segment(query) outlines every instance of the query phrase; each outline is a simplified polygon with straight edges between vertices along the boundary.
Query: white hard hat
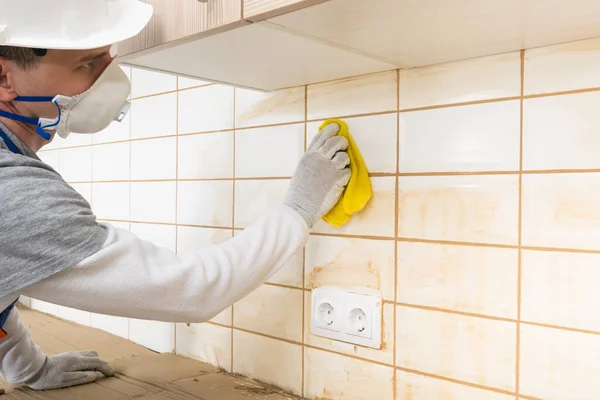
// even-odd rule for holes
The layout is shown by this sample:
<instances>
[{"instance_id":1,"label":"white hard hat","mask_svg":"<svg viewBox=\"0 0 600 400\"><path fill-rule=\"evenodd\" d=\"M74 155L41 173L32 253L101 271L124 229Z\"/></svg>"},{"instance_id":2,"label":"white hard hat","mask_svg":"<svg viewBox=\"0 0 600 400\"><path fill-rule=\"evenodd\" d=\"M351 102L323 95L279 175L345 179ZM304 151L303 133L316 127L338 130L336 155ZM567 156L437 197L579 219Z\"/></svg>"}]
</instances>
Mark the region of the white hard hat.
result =
<instances>
[{"instance_id":1,"label":"white hard hat","mask_svg":"<svg viewBox=\"0 0 600 400\"><path fill-rule=\"evenodd\" d=\"M153 7L138 0L0 0L0 45L48 49L67 49L80 50L97 48L107 46L135 36L148 24L153 12Z\"/></svg>"}]
</instances>

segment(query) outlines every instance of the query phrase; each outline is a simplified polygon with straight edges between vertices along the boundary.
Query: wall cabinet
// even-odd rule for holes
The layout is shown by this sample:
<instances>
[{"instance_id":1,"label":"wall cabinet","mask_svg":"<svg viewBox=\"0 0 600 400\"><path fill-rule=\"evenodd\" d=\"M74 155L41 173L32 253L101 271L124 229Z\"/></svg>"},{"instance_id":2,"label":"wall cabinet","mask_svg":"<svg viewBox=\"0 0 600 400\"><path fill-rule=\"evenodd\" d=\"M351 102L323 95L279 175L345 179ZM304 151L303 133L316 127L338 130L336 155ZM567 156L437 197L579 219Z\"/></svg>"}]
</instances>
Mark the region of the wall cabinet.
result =
<instances>
[{"instance_id":1,"label":"wall cabinet","mask_svg":"<svg viewBox=\"0 0 600 400\"><path fill-rule=\"evenodd\" d=\"M213 31L217 32L219 28L238 23L243 23L242 16L242 0L209 0L202 2L195 0L141 0L144 2L150 4L154 7L154 14L149 24L140 34L133 38L118 44L117 48L119 56L124 56L149 50L165 45L174 44L179 40L192 37Z\"/></svg>"},{"instance_id":2,"label":"wall cabinet","mask_svg":"<svg viewBox=\"0 0 600 400\"><path fill-rule=\"evenodd\" d=\"M272 90L400 68L417 67L596 37L600 37L600 0L572 0L567 9L561 0L303 0L144 0L155 7L155 15L147 28L136 37L119 45L120 62L137 67L159 70L205 80L264 90Z\"/></svg>"}]
</instances>

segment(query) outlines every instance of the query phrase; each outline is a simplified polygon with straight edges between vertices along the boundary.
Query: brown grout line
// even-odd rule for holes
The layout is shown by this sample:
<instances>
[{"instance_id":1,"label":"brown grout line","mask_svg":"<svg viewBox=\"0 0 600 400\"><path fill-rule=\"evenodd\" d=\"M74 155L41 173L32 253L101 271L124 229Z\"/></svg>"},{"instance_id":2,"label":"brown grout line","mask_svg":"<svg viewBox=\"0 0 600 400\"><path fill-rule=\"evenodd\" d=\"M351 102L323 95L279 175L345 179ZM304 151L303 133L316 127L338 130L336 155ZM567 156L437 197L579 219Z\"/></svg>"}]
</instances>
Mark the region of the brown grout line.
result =
<instances>
[{"instance_id":1,"label":"brown grout line","mask_svg":"<svg viewBox=\"0 0 600 400\"><path fill-rule=\"evenodd\" d=\"M552 329L600 336L600 331L596 331L569 327L522 320L503 317L499 317L483 314L466 312L429 306L398 302L393 303L392 301L387 300L383 300L383 304L394 304L403 307L422 310L463 316L496 321L535 326Z\"/></svg>"},{"instance_id":2,"label":"brown grout line","mask_svg":"<svg viewBox=\"0 0 600 400\"><path fill-rule=\"evenodd\" d=\"M471 171L449 172L399 172L398 175L400 177L425 177L448 176L470 176L493 175L516 175L520 172L516 170L512 171L508 170L509 171Z\"/></svg>"},{"instance_id":3,"label":"brown grout line","mask_svg":"<svg viewBox=\"0 0 600 400\"><path fill-rule=\"evenodd\" d=\"M146 95L134 97L131 98L130 101L134 101L139 100L156 97L169 94L177 93L180 90L178 89L174 89L176 90L172 90L154 93Z\"/></svg>"},{"instance_id":4,"label":"brown grout line","mask_svg":"<svg viewBox=\"0 0 600 400\"><path fill-rule=\"evenodd\" d=\"M524 95L523 93L523 99L531 99L556 96L567 95L587 93L600 91L600 87L590 87L592 88L587 88L570 90L564 91L545 93L534 94Z\"/></svg>"},{"instance_id":5,"label":"brown grout line","mask_svg":"<svg viewBox=\"0 0 600 400\"><path fill-rule=\"evenodd\" d=\"M207 87L209 86L213 86L218 85L215 83L205 83L207 84L202 84L184 88L178 88L178 92L188 91L190 90Z\"/></svg>"},{"instance_id":6,"label":"brown grout line","mask_svg":"<svg viewBox=\"0 0 600 400\"><path fill-rule=\"evenodd\" d=\"M179 177L179 137L177 134L179 131L179 76L176 76L176 84L177 94L175 97L175 116L176 114L175 122L176 128L175 147L175 163L176 179L177 181ZM175 221L177 224L178 218L178 188L178 182L176 181L175 186ZM175 253L178 253L178 242L179 230L176 225L175 230ZM177 324L174 324L174 342L175 354L177 354Z\"/></svg>"},{"instance_id":7,"label":"brown grout line","mask_svg":"<svg viewBox=\"0 0 600 400\"><path fill-rule=\"evenodd\" d=\"M512 101L521 99L521 96L512 96L508 97L505 97L489 99L471 101L465 102L451 103L419 107L400 110L398 111L401 113L424 111L439 109L466 106L494 103L499 102Z\"/></svg>"},{"instance_id":8,"label":"brown grout line","mask_svg":"<svg viewBox=\"0 0 600 400\"><path fill-rule=\"evenodd\" d=\"M306 341L305 332L306 327L305 325L306 313L310 310L306 310L306 295L307 297L305 280L306 272L306 246L303 246L302 251L302 281L301 283L303 292L302 301L302 339L301 372L301 394L304 399L305 393L305 346ZM306 122L308 118L308 85L304 85L304 144L303 149L305 154L308 146L307 140L308 134L308 123Z\"/></svg>"},{"instance_id":9,"label":"brown grout line","mask_svg":"<svg viewBox=\"0 0 600 400\"><path fill-rule=\"evenodd\" d=\"M331 237L335 238L348 239L384 240L387 241L394 240L398 242L449 245L496 248L503 249L513 249L518 250L520 246L514 245L493 244L470 242L460 242L440 240L435 240L411 238L398 238L354 235L317 233L311 233L312 236ZM100 221L107 222L144 224L151 225L160 225L195 228L209 229L232 230L231 226L226 227L220 226L197 225L191 224L181 224L157 222L142 221L122 220L106 218L96 218ZM534 251L557 252L583 254L600 254L600 250L561 248L534 246L521 246L521 250ZM234 227L233 231L242 231L246 228L238 227Z\"/></svg>"},{"instance_id":10,"label":"brown grout line","mask_svg":"<svg viewBox=\"0 0 600 400\"><path fill-rule=\"evenodd\" d=\"M329 118L342 119L349 119L365 117L385 115L393 114L399 112L396 110L388 110L384 111L372 112L356 114L352 114L333 116L329 117ZM309 119L307 117L306 123L312 123L324 121L327 118Z\"/></svg>"},{"instance_id":11,"label":"brown grout line","mask_svg":"<svg viewBox=\"0 0 600 400\"><path fill-rule=\"evenodd\" d=\"M523 194L522 184L523 178L523 140L524 134L523 130L524 112L524 103L523 96L524 92L525 66L525 51L521 49L520 56L520 92L521 98L519 102L520 104L519 136L520 140L519 153L519 172L518 190L519 194L518 205L518 255L517 294L517 312L515 360L515 385L516 399L518 399L520 391L520 350L521 346L520 342L521 336L520 332L521 318L522 284L522 213L523 206L522 204Z\"/></svg>"},{"instance_id":12,"label":"brown grout line","mask_svg":"<svg viewBox=\"0 0 600 400\"><path fill-rule=\"evenodd\" d=\"M561 326L557 326L549 324L535 322L529 321L520 321L521 324L539 327L544 328L553 329L570 332L600 336L600 331L595 331L577 328L565 327Z\"/></svg>"},{"instance_id":13,"label":"brown grout line","mask_svg":"<svg viewBox=\"0 0 600 400\"><path fill-rule=\"evenodd\" d=\"M392 237L374 236L363 235L341 234L334 234L314 232L310 232L310 236L329 237L337 238L356 239L379 240L391 241L396 240Z\"/></svg>"},{"instance_id":14,"label":"brown grout line","mask_svg":"<svg viewBox=\"0 0 600 400\"><path fill-rule=\"evenodd\" d=\"M232 165L232 172L233 176L232 185L232 223L231 234L233 238L235 235L235 211L236 189L236 129L236 97L237 89L235 88L233 89L232 110L233 108L232 123L233 128L232 137ZM231 320L232 324L231 345L231 370L233 373L234 361L234 337L233 333L234 321L234 312L235 304L231 304Z\"/></svg>"},{"instance_id":15,"label":"brown grout line","mask_svg":"<svg viewBox=\"0 0 600 400\"><path fill-rule=\"evenodd\" d=\"M243 328L233 326L233 329L238 331L256 335L259 336L275 340L302 347L304 345L300 342L298 342L293 340L282 338L276 336L263 333Z\"/></svg>"},{"instance_id":16,"label":"brown grout line","mask_svg":"<svg viewBox=\"0 0 600 400\"><path fill-rule=\"evenodd\" d=\"M476 313L447 309L436 307L420 305L400 302L396 302L396 305L399 306L409 308L443 313L447 314L458 315L467 317L471 317L490 320L513 323L517 323L518 321L514 319L503 317L499 317L488 315Z\"/></svg>"},{"instance_id":17,"label":"brown grout line","mask_svg":"<svg viewBox=\"0 0 600 400\"><path fill-rule=\"evenodd\" d=\"M128 200L129 204L128 219L127 223L129 227L129 231L131 231L131 221L130 223L131 215L131 208L132 210L131 201L131 183L128 183L128 193L129 195ZM126 140L129 144L129 178L131 178L132 162L132 149L131 140ZM131 318L128 318L128 336L127 338L131 340ZM129 139L131 139L132 123L133 119L130 114L129 123ZM133 70L134 69L130 68L130 79L131 85L133 82Z\"/></svg>"},{"instance_id":18,"label":"brown grout line","mask_svg":"<svg viewBox=\"0 0 600 400\"><path fill-rule=\"evenodd\" d=\"M397 366L396 369L405 372L430 378L438 379L444 381L462 385L474 388L488 391L506 395L513 396L515 395L515 392L508 391L500 389L477 384L472 383L451 378L435 374L433 374L417 370L415 370Z\"/></svg>"},{"instance_id":19,"label":"brown grout line","mask_svg":"<svg viewBox=\"0 0 600 400\"><path fill-rule=\"evenodd\" d=\"M394 238L398 237L399 223L399 177L398 179L400 160L400 115L399 112L396 116L397 123L396 142L396 167L394 209ZM399 277L398 268L398 245L396 241L394 244L394 264L393 283L394 291L393 296L395 304L397 302L398 282ZM397 308L394 304L393 309L393 331L393 366L397 365ZM397 104L396 108L400 109L400 96L401 76L399 68L396 72L397 80L396 84L397 98ZM393 393L394 399L398 398L397 369L393 368Z\"/></svg>"},{"instance_id":20,"label":"brown grout line","mask_svg":"<svg viewBox=\"0 0 600 400\"><path fill-rule=\"evenodd\" d=\"M515 245L496 244L486 243L467 242L463 242L443 240L426 239L416 238L400 237L396 239L399 242L415 243L434 244L445 245L468 246L484 247L493 248L512 249L516 249L519 247Z\"/></svg>"}]
</instances>

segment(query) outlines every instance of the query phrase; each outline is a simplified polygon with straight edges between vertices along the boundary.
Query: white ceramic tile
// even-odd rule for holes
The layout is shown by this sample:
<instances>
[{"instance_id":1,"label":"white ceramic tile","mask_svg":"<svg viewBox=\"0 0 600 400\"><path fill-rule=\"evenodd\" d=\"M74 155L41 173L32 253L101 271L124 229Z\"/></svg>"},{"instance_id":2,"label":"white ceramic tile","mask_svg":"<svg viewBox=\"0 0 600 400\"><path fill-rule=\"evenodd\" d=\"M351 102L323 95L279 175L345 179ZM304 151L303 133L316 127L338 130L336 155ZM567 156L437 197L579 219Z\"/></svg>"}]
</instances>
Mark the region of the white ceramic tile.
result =
<instances>
[{"instance_id":1,"label":"white ceramic tile","mask_svg":"<svg viewBox=\"0 0 600 400\"><path fill-rule=\"evenodd\" d=\"M329 399L376 400L393 400L393 368L359 360L316 349L305 348L304 375L304 396L308 398Z\"/></svg>"},{"instance_id":2,"label":"white ceramic tile","mask_svg":"<svg viewBox=\"0 0 600 400\"><path fill-rule=\"evenodd\" d=\"M125 117L122 122L113 122L104 130L98 133L92 135L94 144L98 144L122 141L130 140L131 116L131 111Z\"/></svg>"},{"instance_id":3,"label":"white ceramic tile","mask_svg":"<svg viewBox=\"0 0 600 400\"><path fill-rule=\"evenodd\" d=\"M232 329L206 323L202 324L177 324L176 332L177 354L211 364L226 371L231 372L232 349Z\"/></svg>"},{"instance_id":4,"label":"white ceramic tile","mask_svg":"<svg viewBox=\"0 0 600 400\"><path fill-rule=\"evenodd\" d=\"M131 142L131 180L155 180L176 179L177 151L177 137L168 138L145 140Z\"/></svg>"},{"instance_id":5,"label":"white ceramic tile","mask_svg":"<svg viewBox=\"0 0 600 400\"><path fill-rule=\"evenodd\" d=\"M522 286L521 319L528 321L586 330L600 331L600 314L590 311L591 305L596 304L600 301L600 295L597 284L600 280L600 255L594 254L530 251L523 251L522 258Z\"/></svg>"},{"instance_id":6,"label":"white ceramic tile","mask_svg":"<svg viewBox=\"0 0 600 400\"><path fill-rule=\"evenodd\" d=\"M398 233L399 237L469 242L505 244L517 245L518 229L518 200L519 192L517 175L483 175L479 176L457 176L399 177L399 222Z\"/></svg>"},{"instance_id":7,"label":"white ceramic tile","mask_svg":"<svg viewBox=\"0 0 600 400\"><path fill-rule=\"evenodd\" d=\"M302 288L303 284L303 274L304 252L304 248L300 249L288 259L274 275L267 280L271 283ZM244 231L238 231L234 234L238 235Z\"/></svg>"},{"instance_id":8,"label":"white ceramic tile","mask_svg":"<svg viewBox=\"0 0 600 400\"><path fill-rule=\"evenodd\" d=\"M177 76L163 73L136 68L132 68L131 89L131 97L134 98L156 94L171 91L175 91L177 88Z\"/></svg>"},{"instance_id":9,"label":"white ceramic tile","mask_svg":"<svg viewBox=\"0 0 600 400\"><path fill-rule=\"evenodd\" d=\"M222 85L212 85L183 91L179 92L179 134L221 130L226 130L233 129L234 125L234 91L233 87Z\"/></svg>"},{"instance_id":10,"label":"white ceramic tile","mask_svg":"<svg viewBox=\"0 0 600 400\"><path fill-rule=\"evenodd\" d=\"M233 181L201 181L199 182L178 182L178 206L177 223L182 224L221 227L228 227L232 226L233 198Z\"/></svg>"},{"instance_id":11,"label":"white ceramic tile","mask_svg":"<svg viewBox=\"0 0 600 400\"><path fill-rule=\"evenodd\" d=\"M130 179L130 143L125 142L123 143L118 143L93 146L92 157L93 155L93 162L92 179L95 181L125 181Z\"/></svg>"},{"instance_id":12,"label":"white ceramic tile","mask_svg":"<svg viewBox=\"0 0 600 400\"><path fill-rule=\"evenodd\" d=\"M176 182L131 182L131 220L141 222L172 223L176 222Z\"/></svg>"},{"instance_id":13,"label":"white ceramic tile","mask_svg":"<svg viewBox=\"0 0 600 400\"><path fill-rule=\"evenodd\" d=\"M90 312L88 312L72 308L62 306L58 306L58 317L65 320L71 321L84 326L90 326Z\"/></svg>"},{"instance_id":14,"label":"white ceramic tile","mask_svg":"<svg viewBox=\"0 0 600 400\"><path fill-rule=\"evenodd\" d=\"M151 137L176 135L177 131L177 93L171 93L134 100L132 101L131 112L131 135L132 139Z\"/></svg>"},{"instance_id":15,"label":"white ceramic tile","mask_svg":"<svg viewBox=\"0 0 600 400\"><path fill-rule=\"evenodd\" d=\"M304 343L311 346L344 354L378 362L393 366L394 352L394 305L389 303L383 304L383 320L381 328L382 332L382 344L380 349L370 348L339 341L311 334L311 315L312 305L310 292L306 292L304 298L305 300Z\"/></svg>"},{"instance_id":16,"label":"white ceramic tile","mask_svg":"<svg viewBox=\"0 0 600 400\"><path fill-rule=\"evenodd\" d=\"M165 225L147 224L131 223L131 232L133 233L142 239L153 243L154 245L168 249L175 252L176 242L176 225Z\"/></svg>"},{"instance_id":17,"label":"white ceramic tile","mask_svg":"<svg viewBox=\"0 0 600 400\"><path fill-rule=\"evenodd\" d=\"M600 62L600 39L586 40L532 49L525 51L525 95L573 90L600 86L600 77L597 72L597 66Z\"/></svg>"},{"instance_id":18,"label":"white ceramic tile","mask_svg":"<svg viewBox=\"0 0 600 400\"><path fill-rule=\"evenodd\" d=\"M397 391L396 400L431 400L435 399L452 400L511 400L515 397L487 390L472 387L461 384L398 370L397 373Z\"/></svg>"},{"instance_id":19,"label":"white ceramic tile","mask_svg":"<svg viewBox=\"0 0 600 400\"><path fill-rule=\"evenodd\" d=\"M368 294L380 295L387 300L394 300L394 242L390 240L375 240L333 237L311 236L306 247L305 274L305 286L310 289L322 286L333 285Z\"/></svg>"},{"instance_id":20,"label":"white ceramic tile","mask_svg":"<svg viewBox=\"0 0 600 400\"><path fill-rule=\"evenodd\" d=\"M181 179L202 179L233 178L233 170L234 136L232 131L227 132L221 132L178 137L178 177Z\"/></svg>"},{"instance_id":21,"label":"white ceramic tile","mask_svg":"<svg viewBox=\"0 0 600 400\"><path fill-rule=\"evenodd\" d=\"M32 298L31 301L31 308L40 312L57 316L58 314L58 305L39 300Z\"/></svg>"},{"instance_id":22,"label":"white ceramic tile","mask_svg":"<svg viewBox=\"0 0 600 400\"><path fill-rule=\"evenodd\" d=\"M232 316L233 312L232 310L233 308L234 307L230 306L224 310L216 316L209 321L216 323L223 325L230 326L231 326L233 320Z\"/></svg>"},{"instance_id":23,"label":"white ceramic tile","mask_svg":"<svg viewBox=\"0 0 600 400\"><path fill-rule=\"evenodd\" d=\"M62 148L66 148L82 146L88 146L92 144L93 138L91 134L83 134L73 133L66 139L61 138L62 144L59 146Z\"/></svg>"},{"instance_id":24,"label":"white ceramic tile","mask_svg":"<svg viewBox=\"0 0 600 400\"><path fill-rule=\"evenodd\" d=\"M90 183L77 183L69 185L78 192L90 205L92 201L92 184Z\"/></svg>"},{"instance_id":25,"label":"white ceramic tile","mask_svg":"<svg viewBox=\"0 0 600 400\"><path fill-rule=\"evenodd\" d=\"M562 399L595 400L600 392L600 380L598 380L598 360L600 356L600 336L562 330L527 325L523 324L521 328L520 361L520 394L547 399Z\"/></svg>"},{"instance_id":26,"label":"white ceramic tile","mask_svg":"<svg viewBox=\"0 0 600 400\"><path fill-rule=\"evenodd\" d=\"M530 99L524 100L523 155L523 168L536 170L545 169L591 169L600 167L600 140L598 133L600 126L600 116L597 105L600 100L600 92L590 92L577 94Z\"/></svg>"},{"instance_id":27,"label":"white ceramic tile","mask_svg":"<svg viewBox=\"0 0 600 400\"><path fill-rule=\"evenodd\" d=\"M130 322L130 335L129 339L134 342L159 353L170 353L175 351L175 324L155 321L131 319Z\"/></svg>"},{"instance_id":28,"label":"white ceramic tile","mask_svg":"<svg viewBox=\"0 0 600 400\"><path fill-rule=\"evenodd\" d=\"M372 177L371 181L373 196L369 202L363 210L353 215L351 220L340 228L334 228L323 220L319 220L314 227L314 232L336 234L345 234L390 237L394 237L395 225L395 199L396 177Z\"/></svg>"},{"instance_id":29,"label":"white ceramic tile","mask_svg":"<svg viewBox=\"0 0 600 400\"><path fill-rule=\"evenodd\" d=\"M410 112L400 114L400 172L446 172L519 170L520 144L520 101L515 101L502 102Z\"/></svg>"},{"instance_id":30,"label":"white ceramic tile","mask_svg":"<svg viewBox=\"0 0 600 400\"><path fill-rule=\"evenodd\" d=\"M129 338L129 319L127 318L111 316L99 314L91 313L91 327L95 328L100 329L113 334L127 339Z\"/></svg>"},{"instance_id":31,"label":"white ceramic tile","mask_svg":"<svg viewBox=\"0 0 600 400\"><path fill-rule=\"evenodd\" d=\"M232 238L232 231L227 229L204 228L179 226L178 228L177 247L178 254L191 251L196 251L214 245L220 244Z\"/></svg>"},{"instance_id":32,"label":"white ceramic tile","mask_svg":"<svg viewBox=\"0 0 600 400\"><path fill-rule=\"evenodd\" d=\"M511 391L515 390L516 370L516 324L514 323L398 306L397 311L397 347L397 366L481 385Z\"/></svg>"},{"instance_id":33,"label":"white ceramic tile","mask_svg":"<svg viewBox=\"0 0 600 400\"><path fill-rule=\"evenodd\" d=\"M390 111L397 110L397 71L391 71L375 74L310 85L307 90L307 116L309 120L332 118L332 117Z\"/></svg>"},{"instance_id":34,"label":"white ceramic tile","mask_svg":"<svg viewBox=\"0 0 600 400\"><path fill-rule=\"evenodd\" d=\"M398 133L398 114L394 113L387 114L343 119L348 126L348 129L365 162L370 173L392 173L396 172L397 139ZM323 121L311 122L307 124L307 147L311 142L317 135L320 127Z\"/></svg>"},{"instance_id":35,"label":"white ceramic tile","mask_svg":"<svg viewBox=\"0 0 600 400\"><path fill-rule=\"evenodd\" d=\"M236 330L234 331L233 350L234 354L233 371L247 376L274 384L286 390L299 395L302 390L302 346Z\"/></svg>"},{"instance_id":36,"label":"white ceramic tile","mask_svg":"<svg viewBox=\"0 0 600 400\"><path fill-rule=\"evenodd\" d=\"M302 342L302 318L303 290L285 288L268 285L263 285L239 301L234 306L234 327L297 342Z\"/></svg>"},{"instance_id":37,"label":"white ceramic tile","mask_svg":"<svg viewBox=\"0 0 600 400\"><path fill-rule=\"evenodd\" d=\"M600 199L600 173L582 173L580 174L546 174L524 175L522 186L523 193L522 206L522 239L523 245L585 249L600 249L600 210L598 206Z\"/></svg>"},{"instance_id":38,"label":"white ceramic tile","mask_svg":"<svg viewBox=\"0 0 600 400\"><path fill-rule=\"evenodd\" d=\"M113 226L114 228L118 229L122 229L128 231L130 231L130 223L128 222L114 222L116 221L110 222L105 222L101 220L99 220L97 221L103 224L109 224Z\"/></svg>"},{"instance_id":39,"label":"white ceramic tile","mask_svg":"<svg viewBox=\"0 0 600 400\"><path fill-rule=\"evenodd\" d=\"M92 208L94 212L99 219L116 220L128 220L130 216L130 183L126 182L120 183L92 183Z\"/></svg>"},{"instance_id":40,"label":"white ceramic tile","mask_svg":"<svg viewBox=\"0 0 600 400\"><path fill-rule=\"evenodd\" d=\"M258 126L292 122L303 121L305 116L305 89L303 86L288 89L266 92L243 89L236 89L235 101L236 123L236 128L252 126Z\"/></svg>"},{"instance_id":41,"label":"white ceramic tile","mask_svg":"<svg viewBox=\"0 0 600 400\"><path fill-rule=\"evenodd\" d=\"M20 295L18 303L27 308L31 308L31 298L30 298L26 296L21 296Z\"/></svg>"},{"instance_id":42,"label":"white ceramic tile","mask_svg":"<svg viewBox=\"0 0 600 400\"><path fill-rule=\"evenodd\" d=\"M248 129L236 131L236 167L235 172L237 178L276 177L288 177L292 176L304 151L304 141L305 125L303 123L293 125Z\"/></svg>"},{"instance_id":43,"label":"white ceramic tile","mask_svg":"<svg viewBox=\"0 0 600 400\"><path fill-rule=\"evenodd\" d=\"M211 82L179 76L178 79L178 88L181 89L186 89L201 86L203 86L211 84Z\"/></svg>"},{"instance_id":44,"label":"white ceramic tile","mask_svg":"<svg viewBox=\"0 0 600 400\"><path fill-rule=\"evenodd\" d=\"M59 172L66 182L90 182L92 178L92 146L67 149L61 149L60 152Z\"/></svg>"},{"instance_id":45,"label":"white ceramic tile","mask_svg":"<svg viewBox=\"0 0 600 400\"><path fill-rule=\"evenodd\" d=\"M37 153L37 154L41 161L50 166L55 170L60 173L60 150L52 150L50 151L41 151Z\"/></svg>"},{"instance_id":46,"label":"white ceramic tile","mask_svg":"<svg viewBox=\"0 0 600 400\"><path fill-rule=\"evenodd\" d=\"M249 226L259 218L267 213L273 207L282 203L287 193L289 186L289 179L277 179L275 180L238 180L235 184L235 227L240 228L245 228Z\"/></svg>"},{"instance_id":47,"label":"white ceramic tile","mask_svg":"<svg viewBox=\"0 0 600 400\"><path fill-rule=\"evenodd\" d=\"M419 68L400 70L400 110L406 109L438 105L516 96L520 95L520 83L521 67L520 52L513 52L504 54Z\"/></svg>"},{"instance_id":48,"label":"white ceramic tile","mask_svg":"<svg viewBox=\"0 0 600 400\"><path fill-rule=\"evenodd\" d=\"M518 250L472 246L429 244L424 243L398 242L397 302L507 318L517 319Z\"/></svg>"}]
</instances>

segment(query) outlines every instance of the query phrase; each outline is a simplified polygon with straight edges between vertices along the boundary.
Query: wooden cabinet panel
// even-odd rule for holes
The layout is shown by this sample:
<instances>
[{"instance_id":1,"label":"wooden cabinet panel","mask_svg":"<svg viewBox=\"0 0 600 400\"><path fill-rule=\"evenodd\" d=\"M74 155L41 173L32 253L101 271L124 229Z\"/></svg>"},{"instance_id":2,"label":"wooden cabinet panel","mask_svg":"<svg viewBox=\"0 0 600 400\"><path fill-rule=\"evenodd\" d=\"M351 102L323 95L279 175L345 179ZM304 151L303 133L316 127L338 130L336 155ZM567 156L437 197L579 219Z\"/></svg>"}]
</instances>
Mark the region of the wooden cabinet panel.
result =
<instances>
[{"instance_id":1,"label":"wooden cabinet panel","mask_svg":"<svg viewBox=\"0 0 600 400\"><path fill-rule=\"evenodd\" d=\"M329 0L244 0L243 13L244 18L253 21L258 21L297 10L302 8L312 6Z\"/></svg>"},{"instance_id":2,"label":"wooden cabinet panel","mask_svg":"<svg viewBox=\"0 0 600 400\"><path fill-rule=\"evenodd\" d=\"M236 22L242 19L242 0L208 0L208 29L212 29L232 23Z\"/></svg>"},{"instance_id":3,"label":"wooden cabinet panel","mask_svg":"<svg viewBox=\"0 0 600 400\"><path fill-rule=\"evenodd\" d=\"M154 7L154 14L148 26L139 34L135 37L118 44L117 49L119 56L123 56L149 49L193 35L207 31L242 20L242 0L209 0L203 3L196 0L141 0L144 2L150 4Z\"/></svg>"},{"instance_id":4,"label":"wooden cabinet panel","mask_svg":"<svg viewBox=\"0 0 600 400\"><path fill-rule=\"evenodd\" d=\"M206 30L208 23L208 7L207 3L198 2L197 0L141 0L154 7L154 15L149 23L140 34L130 39L120 43L117 46L119 56L122 56L144 50Z\"/></svg>"}]
</instances>

